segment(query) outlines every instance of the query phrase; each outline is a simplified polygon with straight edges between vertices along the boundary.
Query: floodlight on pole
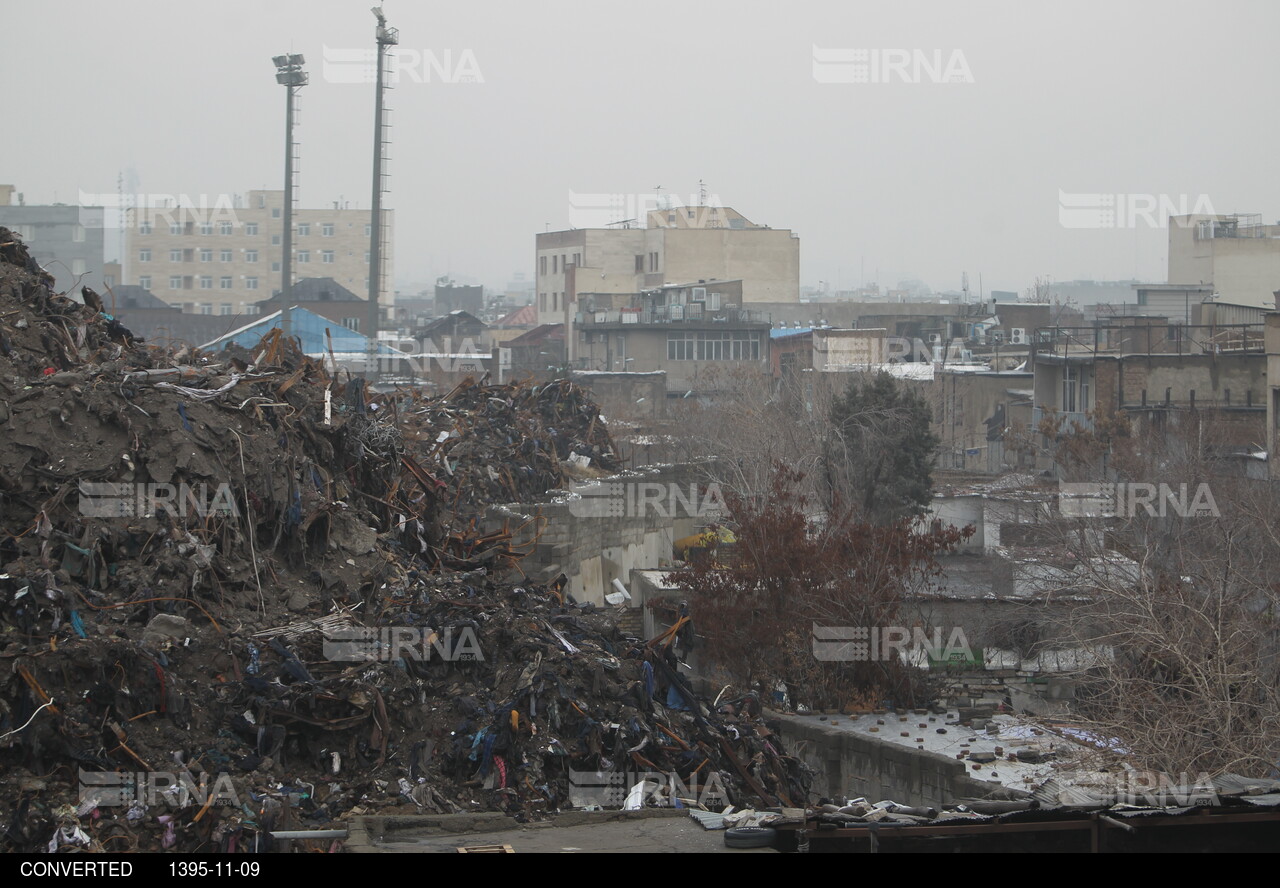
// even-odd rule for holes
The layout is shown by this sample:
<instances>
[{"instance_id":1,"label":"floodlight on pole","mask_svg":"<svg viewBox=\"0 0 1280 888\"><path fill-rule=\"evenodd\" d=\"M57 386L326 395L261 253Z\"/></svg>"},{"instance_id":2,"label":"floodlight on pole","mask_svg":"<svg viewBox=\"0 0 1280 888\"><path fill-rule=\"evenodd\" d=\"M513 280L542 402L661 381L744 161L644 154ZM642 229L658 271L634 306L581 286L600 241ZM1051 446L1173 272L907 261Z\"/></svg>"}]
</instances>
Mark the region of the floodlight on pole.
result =
<instances>
[{"instance_id":1,"label":"floodlight on pole","mask_svg":"<svg viewBox=\"0 0 1280 888\"><path fill-rule=\"evenodd\" d=\"M386 54L389 47L398 44L398 30L388 27L380 6L371 9L377 21L376 38L376 76L373 173L371 208L368 314L368 328L365 332L368 340L366 379L371 383L377 381L378 335L380 323L380 295L383 284L382 280L384 220L382 206L382 195L386 188L384 168L385 153L388 139L385 127Z\"/></svg>"},{"instance_id":2,"label":"floodlight on pole","mask_svg":"<svg viewBox=\"0 0 1280 888\"><path fill-rule=\"evenodd\" d=\"M294 112L294 101L297 90L308 84L308 74L302 69L306 59L300 54L275 55L272 60L277 69L276 83L286 86L286 139L282 250L281 317L280 328L285 339L291 336L292 264L292 248L294 189L294 160L295 144L293 140Z\"/></svg>"}]
</instances>

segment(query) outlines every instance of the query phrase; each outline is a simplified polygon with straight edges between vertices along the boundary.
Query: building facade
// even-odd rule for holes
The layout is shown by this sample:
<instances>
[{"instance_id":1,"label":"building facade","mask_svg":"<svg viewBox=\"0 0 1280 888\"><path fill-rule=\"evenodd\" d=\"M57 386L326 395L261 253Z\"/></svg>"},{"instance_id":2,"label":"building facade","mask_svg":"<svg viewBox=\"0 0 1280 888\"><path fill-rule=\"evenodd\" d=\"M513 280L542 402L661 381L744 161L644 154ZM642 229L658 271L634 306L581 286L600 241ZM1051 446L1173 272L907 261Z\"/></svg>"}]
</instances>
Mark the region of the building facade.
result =
<instances>
[{"instance_id":1,"label":"building facade","mask_svg":"<svg viewBox=\"0 0 1280 888\"><path fill-rule=\"evenodd\" d=\"M80 286L86 285L98 291L104 290L104 234L105 212L104 207L85 207L74 205L37 205L14 204L15 190L12 185L0 185L0 223L22 238L36 262L55 277L57 289L61 292L78 294Z\"/></svg>"},{"instance_id":2,"label":"building facade","mask_svg":"<svg viewBox=\"0 0 1280 888\"><path fill-rule=\"evenodd\" d=\"M122 271L125 282L143 287L168 302L195 313L223 315L255 314L257 304L272 297L281 289L284 191L252 190L244 197L211 207L140 207L129 210ZM344 209L335 204L331 209L294 208L293 279L328 277L354 293L368 295L371 214L368 210ZM392 299L390 245L393 241L392 211L388 211L381 303Z\"/></svg>"},{"instance_id":3,"label":"building facade","mask_svg":"<svg viewBox=\"0 0 1280 888\"><path fill-rule=\"evenodd\" d=\"M682 207L649 211L644 228L578 229L543 233L536 236L535 277L539 323L571 323L578 293L634 293L675 283L742 280L742 303L769 301L799 303L799 238L790 231L755 224L730 207Z\"/></svg>"},{"instance_id":4,"label":"building facade","mask_svg":"<svg viewBox=\"0 0 1280 888\"><path fill-rule=\"evenodd\" d=\"M1280 225L1264 225L1257 214L1244 215L1195 215L1174 217L1169 220L1168 280L1170 284L1210 284L1216 299L1225 303L1275 309L1275 291L1280 288Z\"/></svg>"}]
</instances>

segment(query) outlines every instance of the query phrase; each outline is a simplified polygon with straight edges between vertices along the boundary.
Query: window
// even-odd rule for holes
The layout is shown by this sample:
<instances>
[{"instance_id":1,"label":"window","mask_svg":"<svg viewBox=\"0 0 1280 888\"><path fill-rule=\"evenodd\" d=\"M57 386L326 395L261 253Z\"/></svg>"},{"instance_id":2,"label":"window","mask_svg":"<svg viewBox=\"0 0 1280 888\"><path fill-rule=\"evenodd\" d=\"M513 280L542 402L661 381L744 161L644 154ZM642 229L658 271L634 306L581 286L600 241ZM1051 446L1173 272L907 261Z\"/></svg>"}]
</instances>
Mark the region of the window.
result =
<instances>
[{"instance_id":1,"label":"window","mask_svg":"<svg viewBox=\"0 0 1280 888\"><path fill-rule=\"evenodd\" d=\"M277 207L273 207L271 212L272 218L280 218L282 212L281 208Z\"/></svg>"},{"instance_id":2,"label":"window","mask_svg":"<svg viewBox=\"0 0 1280 888\"><path fill-rule=\"evenodd\" d=\"M71 268L71 273L76 276L81 276L85 274L86 270L85 260L80 258L72 259Z\"/></svg>"},{"instance_id":3,"label":"window","mask_svg":"<svg viewBox=\"0 0 1280 888\"><path fill-rule=\"evenodd\" d=\"M272 272L277 272L281 271L281 262L273 262L271 268Z\"/></svg>"},{"instance_id":4,"label":"window","mask_svg":"<svg viewBox=\"0 0 1280 888\"><path fill-rule=\"evenodd\" d=\"M644 273L644 256L638 253L635 257L635 273Z\"/></svg>"},{"instance_id":5,"label":"window","mask_svg":"<svg viewBox=\"0 0 1280 888\"><path fill-rule=\"evenodd\" d=\"M258 250L254 249L245 250L245 261L249 263L256 263L259 261L258 256Z\"/></svg>"},{"instance_id":6,"label":"window","mask_svg":"<svg viewBox=\"0 0 1280 888\"><path fill-rule=\"evenodd\" d=\"M543 312L547 312L547 304L546 293L539 293L539 310Z\"/></svg>"},{"instance_id":7,"label":"window","mask_svg":"<svg viewBox=\"0 0 1280 888\"><path fill-rule=\"evenodd\" d=\"M181 262L183 258L183 251L180 249L171 249L170 251L169 258L170 262Z\"/></svg>"},{"instance_id":8,"label":"window","mask_svg":"<svg viewBox=\"0 0 1280 888\"><path fill-rule=\"evenodd\" d=\"M334 225L331 223L323 223L321 226L321 235L325 237L330 237L334 236Z\"/></svg>"},{"instance_id":9,"label":"window","mask_svg":"<svg viewBox=\"0 0 1280 888\"><path fill-rule=\"evenodd\" d=\"M212 249L200 249L200 262L208 262L212 261Z\"/></svg>"},{"instance_id":10,"label":"window","mask_svg":"<svg viewBox=\"0 0 1280 888\"><path fill-rule=\"evenodd\" d=\"M200 225L200 235L211 235L213 230L212 222L202 222Z\"/></svg>"},{"instance_id":11,"label":"window","mask_svg":"<svg viewBox=\"0 0 1280 888\"><path fill-rule=\"evenodd\" d=\"M540 256L539 259L539 274L543 276L547 275L547 260L546 256Z\"/></svg>"},{"instance_id":12,"label":"window","mask_svg":"<svg viewBox=\"0 0 1280 888\"><path fill-rule=\"evenodd\" d=\"M220 262L232 262L232 250L228 249L224 249L220 251Z\"/></svg>"},{"instance_id":13,"label":"window","mask_svg":"<svg viewBox=\"0 0 1280 888\"><path fill-rule=\"evenodd\" d=\"M85 241L85 228L81 225L77 225L73 227L72 238L73 242L77 243L81 243Z\"/></svg>"},{"instance_id":14,"label":"window","mask_svg":"<svg viewBox=\"0 0 1280 888\"><path fill-rule=\"evenodd\" d=\"M188 262L192 262L194 258L194 249L185 249L182 251L183 255L183 261Z\"/></svg>"},{"instance_id":15,"label":"window","mask_svg":"<svg viewBox=\"0 0 1280 888\"><path fill-rule=\"evenodd\" d=\"M298 223L296 227L297 234L300 236L309 236L310 232L310 223Z\"/></svg>"},{"instance_id":16,"label":"window","mask_svg":"<svg viewBox=\"0 0 1280 888\"><path fill-rule=\"evenodd\" d=\"M213 315L213 303L201 303L199 306L199 313L203 315Z\"/></svg>"},{"instance_id":17,"label":"window","mask_svg":"<svg viewBox=\"0 0 1280 888\"><path fill-rule=\"evenodd\" d=\"M245 223L245 234L249 236L257 236L259 232L259 225L255 221L250 223Z\"/></svg>"},{"instance_id":18,"label":"window","mask_svg":"<svg viewBox=\"0 0 1280 888\"><path fill-rule=\"evenodd\" d=\"M364 261L367 265L371 260L371 252L366 250L364 254Z\"/></svg>"},{"instance_id":19,"label":"window","mask_svg":"<svg viewBox=\"0 0 1280 888\"><path fill-rule=\"evenodd\" d=\"M333 264L334 260L334 251L330 250L321 251L321 261L325 264Z\"/></svg>"},{"instance_id":20,"label":"window","mask_svg":"<svg viewBox=\"0 0 1280 888\"><path fill-rule=\"evenodd\" d=\"M148 263L152 261L152 251L148 248L144 248L139 251L139 262L144 262Z\"/></svg>"},{"instance_id":21,"label":"window","mask_svg":"<svg viewBox=\"0 0 1280 888\"><path fill-rule=\"evenodd\" d=\"M299 263L309 263L310 259L310 254L308 250L299 250L296 255L296 261Z\"/></svg>"},{"instance_id":22,"label":"window","mask_svg":"<svg viewBox=\"0 0 1280 888\"><path fill-rule=\"evenodd\" d=\"M552 259L552 274L558 273L558 261L559 257L553 254Z\"/></svg>"},{"instance_id":23,"label":"window","mask_svg":"<svg viewBox=\"0 0 1280 888\"><path fill-rule=\"evenodd\" d=\"M199 279L199 285L200 289L212 289L213 285L213 280L212 276L202 275Z\"/></svg>"},{"instance_id":24,"label":"window","mask_svg":"<svg viewBox=\"0 0 1280 888\"><path fill-rule=\"evenodd\" d=\"M228 316L233 313L233 304L229 303L222 303L219 307L219 315Z\"/></svg>"},{"instance_id":25,"label":"window","mask_svg":"<svg viewBox=\"0 0 1280 888\"><path fill-rule=\"evenodd\" d=\"M753 332L735 331L726 333L690 332L668 335L668 360L702 360L706 361L739 360L759 361L760 357L760 336Z\"/></svg>"},{"instance_id":26,"label":"window","mask_svg":"<svg viewBox=\"0 0 1280 888\"><path fill-rule=\"evenodd\" d=\"M1062 380L1062 411L1068 413L1077 412L1077 385L1079 378L1079 370L1069 365L1064 365Z\"/></svg>"},{"instance_id":27,"label":"window","mask_svg":"<svg viewBox=\"0 0 1280 888\"><path fill-rule=\"evenodd\" d=\"M364 236L369 238L372 234L372 227L371 223L366 223L364 227Z\"/></svg>"},{"instance_id":28,"label":"window","mask_svg":"<svg viewBox=\"0 0 1280 888\"><path fill-rule=\"evenodd\" d=\"M181 223L174 222L170 222L169 229L170 231L170 235L179 235L183 233L183 228Z\"/></svg>"},{"instance_id":29,"label":"window","mask_svg":"<svg viewBox=\"0 0 1280 888\"><path fill-rule=\"evenodd\" d=\"M281 243L281 235L277 234L273 235L272 234L271 243L274 246L279 246Z\"/></svg>"},{"instance_id":30,"label":"window","mask_svg":"<svg viewBox=\"0 0 1280 888\"><path fill-rule=\"evenodd\" d=\"M245 290L257 290L259 287L258 277L254 276L245 277Z\"/></svg>"},{"instance_id":31,"label":"window","mask_svg":"<svg viewBox=\"0 0 1280 888\"><path fill-rule=\"evenodd\" d=\"M138 282L139 286L145 289L151 289L152 280L151 276L147 275L139 276Z\"/></svg>"},{"instance_id":32,"label":"window","mask_svg":"<svg viewBox=\"0 0 1280 888\"><path fill-rule=\"evenodd\" d=\"M139 235L151 235L153 232L153 227L151 221L143 221L139 223Z\"/></svg>"},{"instance_id":33,"label":"window","mask_svg":"<svg viewBox=\"0 0 1280 888\"><path fill-rule=\"evenodd\" d=\"M581 253L575 253L573 258L573 262L575 266L581 266Z\"/></svg>"},{"instance_id":34,"label":"window","mask_svg":"<svg viewBox=\"0 0 1280 888\"><path fill-rule=\"evenodd\" d=\"M551 311L554 312L558 311L558 302L559 294L553 291L552 296L551 307Z\"/></svg>"},{"instance_id":35,"label":"window","mask_svg":"<svg viewBox=\"0 0 1280 888\"><path fill-rule=\"evenodd\" d=\"M219 284L220 289L228 290L232 289L233 283L232 285L233 278L230 276L221 276Z\"/></svg>"},{"instance_id":36,"label":"window","mask_svg":"<svg viewBox=\"0 0 1280 888\"><path fill-rule=\"evenodd\" d=\"M357 317L350 317L342 319L342 326L355 332L359 332L360 326L360 319Z\"/></svg>"},{"instance_id":37,"label":"window","mask_svg":"<svg viewBox=\"0 0 1280 888\"><path fill-rule=\"evenodd\" d=\"M219 235L230 236L233 232L233 224L229 221L224 221L219 223Z\"/></svg>"},{"instance_id":38,"label":"window","mask_svg":"<svg viewBox=\"0 0 1280 888\"><path fill-rule=\"evenodd\" d=\"M654 272L658 271L658 258L659 254L656 252L651 252L649 255L649 271Z\"/></svg>"},{"instance_id":39,"label":"window","mask_svg":"<svg viewBox=\"0 0 1280 888\"><path fill-rule=\"evenodd\" d=\"M110 288L115 286L115 279L113 275L103 275L103 282L106 287Z\"/></svg>"},{"instance_id":40,"label":"window","mask_svg":"<svg viewBox=\"0 0 1280 888\"><path fill-rule=\"evenodd\" d=\"M258 202L259 208L265 208L265 195L259 195Z\"/></svg>"},{"instance_id":41,"label":"window","mask_svg":"<svg viewBox=\"0 0 1280 888\"><path fill-rule=\"evenodd\" d=\"M169 288L175 290L179 290L183 288L183 278L180 276L169 276Z\"/></svg>"}]
</instances>

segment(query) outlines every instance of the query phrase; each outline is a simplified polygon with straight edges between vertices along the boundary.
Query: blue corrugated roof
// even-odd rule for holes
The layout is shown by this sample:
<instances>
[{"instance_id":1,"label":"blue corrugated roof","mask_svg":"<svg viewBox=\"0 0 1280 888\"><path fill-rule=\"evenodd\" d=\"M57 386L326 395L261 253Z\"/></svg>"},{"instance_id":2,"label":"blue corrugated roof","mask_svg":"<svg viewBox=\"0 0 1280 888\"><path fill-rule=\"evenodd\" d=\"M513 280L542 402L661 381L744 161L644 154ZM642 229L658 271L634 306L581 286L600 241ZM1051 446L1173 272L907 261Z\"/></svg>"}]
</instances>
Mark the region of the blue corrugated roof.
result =
<instances>
[{"instance_id":1,"label":"blue corrugated roof","mask_svg":"<svg viewBox=\"0 0 1280 888\"><path fill-rule=\"evenodd\" d=\"M295 306L291 310L290 319L293 336L301 341L302 351L307 354L325 353L331 348L334 353L365 353L368 347L368 337L303 308ZM233 342L248 349L256 346L262 337L274 329L279 328L281 312L277 311L205 344L200 348L218 350ZM385 355L394 355L400 352L380 342L377 353Z\"/></svg>"},{"instance_id":2,"label":"blue corrugated roof","mask_svg":"<svg viewBox=\"0 0 1280 888\"><path fill-rule=\"evenodd\" d=\"M770 330L770 338L775 339L787 337L795 335L801 335L811 333L813 328L808 327L802 328L783 328Z\"/></svg>"}]
</instances>

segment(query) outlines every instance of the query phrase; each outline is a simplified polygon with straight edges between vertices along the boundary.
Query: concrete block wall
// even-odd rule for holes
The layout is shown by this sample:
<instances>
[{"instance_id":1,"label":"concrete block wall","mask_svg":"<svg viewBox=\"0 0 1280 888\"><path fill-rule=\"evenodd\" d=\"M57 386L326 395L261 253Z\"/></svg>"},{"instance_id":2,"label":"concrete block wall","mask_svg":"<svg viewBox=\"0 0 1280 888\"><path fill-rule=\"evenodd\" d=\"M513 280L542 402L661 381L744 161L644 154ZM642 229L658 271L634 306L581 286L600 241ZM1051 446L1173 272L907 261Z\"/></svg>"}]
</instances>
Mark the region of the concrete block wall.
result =
<instances>
[{"instance_id":1,"label":"concrete block wall","mask_svg":"<svg viewBox=\"0 0 1280 888\"><path fill-rule=\"evenodd\" d=\"M888 799L907 805L937 807L959 798L983 797L992 788L989 784L968 778L963 762L935 753L916 750L901 745L834 727L811 716L778 715L782 727L781 736L788 750L814 769L813 795L825 797L864 797L873 802Z\"/></svg>"}]
</instances>

